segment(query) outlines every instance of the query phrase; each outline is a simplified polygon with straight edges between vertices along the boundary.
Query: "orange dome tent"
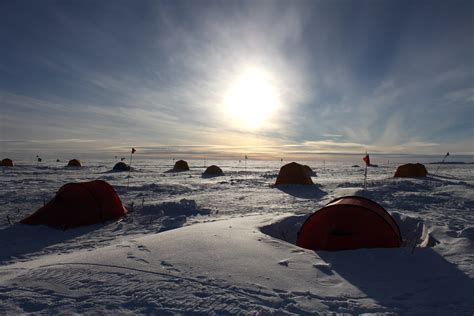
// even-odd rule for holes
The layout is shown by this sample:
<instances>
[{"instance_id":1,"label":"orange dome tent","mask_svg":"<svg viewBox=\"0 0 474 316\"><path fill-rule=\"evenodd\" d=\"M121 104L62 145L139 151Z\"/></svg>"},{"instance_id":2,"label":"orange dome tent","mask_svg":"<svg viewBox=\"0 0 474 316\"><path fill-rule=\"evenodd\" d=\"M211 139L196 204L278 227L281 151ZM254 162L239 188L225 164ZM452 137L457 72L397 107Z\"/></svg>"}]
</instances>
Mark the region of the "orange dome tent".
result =
<instances>
[{"instance_id":1,"label":"orange dome tent","mask_svg":"<svg viewBox=\"0 0 474 316\"><path fill-rule=\"evenodd\" d=\"M275 184L277 185L282 184L298 184L309 185L313 184L310 176L304 166L295 162L292 162L281 167L280 171Z\"/></svg>"},{"instance_id":2,"label":"orange dome tent","mask_svg":"<svg viewBox=\"0 0 474 316\"><path fill-rule=\"evenodd\" d=\"M426 167L422 164L418 163L414 164L409 163L409 164L402 165L398 167L394 175L394 177L426 177L428 173Z\"/></svg>"},{"instance_id":3,"label":"orange dome tent","mask_svg":"<svg viewBox=\"0 0 474 316\"><path fill-rule=\"evenodd\" d=\"M175 172L188 171L189 169L189 167L186 161L182 160L177 160L175 164L173 169L171 170Z\"/></svg>"},{"instance_id":4,"label":"orange dome tent","mask_svg":"<svg viewBox=\"0 0 474 316\"><path fill-rule=\"evenodd\" d=\"M122 204L120 199L111 185L104 181L100 180L80 183L70 183L65 185L60 188L53 199L34 213L21 221L22 224L38 225L40 224L63 229L98 223L111 219L121 217L127 215L127 210Z\"/></svg>"},{"instance_id":5,"label":"orange dome tent","mask_svg":"<svg viewBox=\"0 0 474 316\"><path fill-rule=\"evenodd\" d=\"M346 196L334 200L330 202L324 207L313 214L305 221L298 234L296 245L305 248L315 250L326 250L330 251L345 250L363 248L393 248L401 246L401 234L398 225L387 211L377 203L369 199L357 196Z\"/></svg>"},{"instance_id":6,"label":"orange dome tent","mask_svg":"<svg viewBox=\"0 0 474 316\"><path fill-rule=\"evenodd\" d=\"M123 162L119 162L115 164L113 168L114 171L130 171L130 166Z\"/></svg>"},{"instance_id":7,"label":"orange dome tent","mask_svg":"<svg viewBox=\"0 0 474 316\"><path fill-rule=\"evenodd\" d=\"M6 158L2 160L0 165L2 166L9 167L13 167L14 165L13 161L11 159L7 158Z\"/></svg>"},{"instance_id":8,"label":"orange dome tent","mask_svg":"<svg viewBox=\"0 0 474 316\"><path fill-rule=\"evenodd\" d=\"M82 164L80 160L76 159L73 159L69 161L67 166L70 167L82 167Z\"/></svg>"},{"instance_id":9,"label":"orange dome tent","mask_svg":"<svg viewBox=\"0 0 474 316\"><path fill-rule=\"evenodd\" d=\"M204 171L203 176L219 176L223 175L223 172L221 168L215 165L211 165Z\"/></svg>"}]
</instances>

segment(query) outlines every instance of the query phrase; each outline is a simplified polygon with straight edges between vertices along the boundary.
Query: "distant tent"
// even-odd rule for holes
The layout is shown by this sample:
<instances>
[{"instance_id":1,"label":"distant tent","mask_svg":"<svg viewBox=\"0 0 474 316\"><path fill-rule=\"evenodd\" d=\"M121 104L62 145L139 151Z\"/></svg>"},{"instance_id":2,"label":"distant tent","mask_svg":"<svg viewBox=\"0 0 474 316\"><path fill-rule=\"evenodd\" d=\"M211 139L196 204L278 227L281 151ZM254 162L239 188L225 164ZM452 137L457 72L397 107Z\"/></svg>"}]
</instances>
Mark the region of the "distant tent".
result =
<instances>
[{"instance_id":1,"label":"distant tent","mask_svg":"<svg viewBox=\"0 0 474 316\"><path fill-rule=\"evenodd\" d=\"M409 163L409 164L402 165L398 167L394 175L394 177L426 177L428 173L426 167L422 164L418 163L414 164Z\"/></svg>"},{"instance_id":2,"label":"distant tent","mask_svg":"<svg viewBox=\"0 0 474 316\"><path fill-rule=\"evenodd\" d=\"M316 173L307 165L303 165L303 167L308 175L308 176L312 177L310 176L316 176Z\"/></svg>"},{"instance_id":3,"label":"distant tent","mask_svg":"<svg viewBox=\"0 0 474 316\"><path fill-rule=\"evenodd\" d=\"M103 222L107 220L124 216L127 214L127 210L122 204L120 199L111 185L104 181L98 180L80 183L70 183L63 186L57 192L55 197L44 206L31 215L22 220L20 223L34 225L46 225L51 227L64 229Z\"/></svg>"},{"instance_id":4,"label":"distant tent","mask_svg":"<svg viewBox=\"0 0 474 316\"><path fill-rule=\"evenodd\" d=\"M13 161L11 159L7 158L6 158L2 160L0 165L2 166L9 167L13 167L14 165Z\"/></svg>"},{"instance_id":5,"label":"distant tent","mask_svg":"<svg viewBox=\"0 0 474 316\"><path fill-rule=\"evenodd\" d=\"M175 164L173 169L171 170L175 172L188 171L189 169L189 167L187 162L183 160L177 160Z\"/></svg>"},{"instance_id":6,"label":"distant tent","mask_svg":"<svg viewBox=\"0 0 474 316\"><path fill-rule=\"evenodd\" d=\"M123 162L119 162L115 164L113 168L114 171L130 171L130 166Z\"/></svg>"},{"instance_id":7,"label":"distant tent","mask_svg":"<svg viewBox=\"0 0 474 316\"><path fill-rule=\"evenodd\" d=\"M223 175L223 172L221 168L215 165L211 165L204 171L203 176L219 176Z\"/></svg>"},{"instance_id":8,"label":"distant tent","mask_svg":"<svg viewBox=\"0 0 474 316\"><path fill-rule=\"evenodd\" d=\"M401 246L401 234L398 225L387 211L377 203L369 199L357 196L346 196L331 201L326 206L312 214L305 222L299 231L296 245L307 249L332 251L365 248L395 248Z\"/></svg>"},{"instance_id":9,"label":"distant tent","mask_svg":"<svg viewBox=\"0 0 474 316\"><path fill-rule=\"evenodd\" d=\"M80 160L76 159L73 159L69 161L67 166L70 167L82 167L82 164Z\"/></svg>"},{"instance_id":10,"label":"distant tent","mask_svg":"<svg viewBox=\"0 0 474 316\"><path fill-rule=\"evenodd\" d=\"M280 171L275 184L277 185L282 184L298 184L309 185L313 184L311 177L308 173L307 169L302 165L295 162L290 163L285 165L281 167Z\"/></svg>"}]
</instances>

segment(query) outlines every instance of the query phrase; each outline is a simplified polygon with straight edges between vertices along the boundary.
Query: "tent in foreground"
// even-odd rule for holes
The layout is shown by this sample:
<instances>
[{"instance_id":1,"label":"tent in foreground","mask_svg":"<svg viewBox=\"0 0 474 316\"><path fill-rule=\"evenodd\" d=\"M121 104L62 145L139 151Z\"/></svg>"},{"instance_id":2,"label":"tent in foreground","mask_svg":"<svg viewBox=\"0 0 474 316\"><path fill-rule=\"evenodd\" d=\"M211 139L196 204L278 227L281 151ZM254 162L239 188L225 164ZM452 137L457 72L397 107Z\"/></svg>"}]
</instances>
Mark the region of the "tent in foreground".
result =
<instances>
[{"instance_id":1,"label":"tent in foreground","mask_svg":"<svg viewBox=\"0 0 474 316\"><path fill-rule=\"evenodd\" d=\"M428 173L426 167L422 164L418 163L414 164L409 163L409 164L402 165L398 167L394 175L394 177L426 177Z\"/></svg>"},{"instance_id":2,"label":"tent in foreground","mask_svg":"<svg viewBox=\"0 0 474 316\"><path fill-rule=\"evenodd\" d=\"M130 166L123 162L119 162L115 164L113 168L114 171L130 171Z\"/></svg>"},{"instance_id":3,"label":"tent in foreground","mask_svg":"<svg viewBox=\"0 0 474 316\"><path fill-rule=\"evenodd\" d=\"M204 171L203 176L207 176L210 177L215 176L219 176L223 175L223 172L221 168L215 165L211 165Z\"/></svg>"},{"instance_id":4,"label":"tent in foreground","mask_svg":"<svg viewBox=\"0 0 474 316\"><path fill-rule=\"evenodd\" d=\"M296 245L305 248L315 250L326 250L330 251L345 250L364 248L395 248L401 246L401 234L397 223L385 209L375 202L369 199L357 196L346 196L334 200L330 202L324 207L313 214L305 221L298 234Z\"/></svg>"},{"instance_id":5,"label":"tent in foreground","mask_svg":"<svg viewBox=\"0 0 474 316\"><path fill-rule=\"evenodd\" d=\"M306 168L302 165L295 162L290 163L285 165L281 167L280 171L275 184L277 185L282 184L293 184L312 185L313 183L311 177Z\"/></svg>"},{"instance_id":6,"label":"tent in foreground","mask_svg":"<svg viewBox=\"0 0 474 316\"><path fill-rule=\"evenodd\" d=\"M117 194L111 185L104 181L100 180L80 183L70 183L65 185L60 188L53 199L34 213L21 221L22 224L39 225L46 225L51 227L64 229L103 222L107 220L121 217L126 215L127 211Z\"/></svg>"},{"instance_id":7,"label":"tent in foreground","mask_svg":"<svg viewBox=\"0 0 474 316\"><path fill-rule=\"evenodd\" d=\"M0 164L0 166L11 167L15 166L14 165L13 161L11 159L7 158L6 158L2 160Z\"/></svg>"},{"instance_id":8,"label":"tent in foreground","mask_svg":"<svg viewBox=\"0 0 474 316\"><path fill-rule=\"evenodd\" d=\"M82 167L82 164L80 160L76 159L73 159L69 161L67 166L70 167Z\"/></svg>"},{"instance_id":9,"label":"tent in foreground","mask_svg":"<svg viewBox=\"0 0 474 316\"><path fill-rule=\"evenodd\" d=\"M172 170L172 171L176 172L187 171L189 170L189 167L187 162L183 160L177 160L175 164Z\"/></svg>"}]
</instances>

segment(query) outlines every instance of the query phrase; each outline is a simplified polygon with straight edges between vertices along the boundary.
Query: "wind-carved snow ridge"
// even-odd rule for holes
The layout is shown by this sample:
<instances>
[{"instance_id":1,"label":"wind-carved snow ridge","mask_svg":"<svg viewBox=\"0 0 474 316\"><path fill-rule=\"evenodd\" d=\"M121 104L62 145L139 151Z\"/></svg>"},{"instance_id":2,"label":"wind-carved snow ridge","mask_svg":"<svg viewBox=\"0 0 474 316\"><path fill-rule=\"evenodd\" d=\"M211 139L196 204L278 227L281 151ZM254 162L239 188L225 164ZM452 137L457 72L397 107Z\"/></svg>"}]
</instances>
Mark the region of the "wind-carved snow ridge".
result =
<instances>
[{"instance_id":1,"label":"wind-carved snow ridge","mask_svg":"<svg viewBox=\"0 0 474 316\"><path fill-rule=\"evenodd\" d=\"M402 247L433 247L439 243L430 233L430 229L424 224L423 219L411 217L397 213L392 213L392 216L399 226L402 237ZM292 244L296 244L297 234L308 216L309 215L299 215L297 216L290 216L277 221L269 225L260 228L263 233L275 238L285 241Z\"/></svg>"}]
</instances>

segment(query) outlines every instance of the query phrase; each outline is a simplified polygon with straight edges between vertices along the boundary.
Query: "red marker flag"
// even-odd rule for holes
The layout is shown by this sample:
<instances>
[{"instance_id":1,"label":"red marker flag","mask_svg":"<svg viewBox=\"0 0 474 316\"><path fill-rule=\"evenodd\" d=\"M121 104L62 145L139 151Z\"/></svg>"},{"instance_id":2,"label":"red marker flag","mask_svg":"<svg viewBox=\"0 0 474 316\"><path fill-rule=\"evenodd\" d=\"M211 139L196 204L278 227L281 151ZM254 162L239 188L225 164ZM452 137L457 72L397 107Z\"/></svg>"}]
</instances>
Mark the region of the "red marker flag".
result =
<instances>
[{"instance_id":1,"label":"red marker flag","mask_svg":"<svg viewBox=\"0 0 474 316\"><path fill-rule=\"evenodd\" d=\"M131 151L133 155L136 151L136 149L134 148L132 148L132 151Z\"/></svg>"},{"instance_id":2,"label":"red marker flag","mask_svg":"<svg viewBox=\"0 0 474 316\"><path fill-rule=\"evenodd\" d=\"M367 154L362 158L363 160L366 164L366 166L370 166L370 159L368 154Z\"/></svg>"}]
</instances>

